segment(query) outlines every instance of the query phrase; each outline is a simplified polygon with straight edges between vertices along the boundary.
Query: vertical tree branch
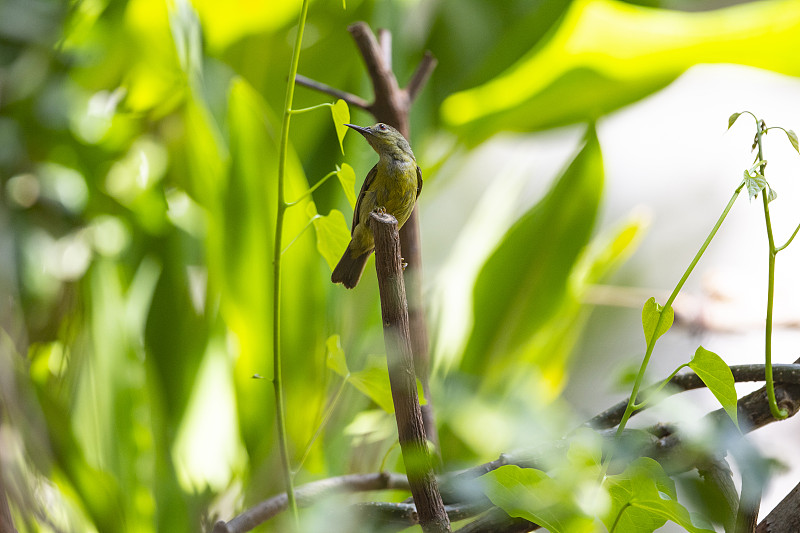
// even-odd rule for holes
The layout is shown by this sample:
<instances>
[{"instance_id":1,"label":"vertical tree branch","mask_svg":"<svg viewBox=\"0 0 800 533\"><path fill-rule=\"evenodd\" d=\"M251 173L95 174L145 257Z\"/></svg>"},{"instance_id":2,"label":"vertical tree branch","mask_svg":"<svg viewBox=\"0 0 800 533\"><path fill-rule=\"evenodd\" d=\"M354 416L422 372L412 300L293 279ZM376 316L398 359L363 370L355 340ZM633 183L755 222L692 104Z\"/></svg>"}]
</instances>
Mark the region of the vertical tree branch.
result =
<instances>
[{"instance_id":1,"label":"vertical tree branch","mask_svg":"<svg viewBox=\"0 0 800 533\"><path fill-rule=\"evenodd\" d=\"M430 52L426 53L405 89L401 89L392 70L391 49L391 33L386 30L379 30L378 40L365 22L357 22L348 27L364 60L374 90L374 101L368 105L358 97L304 77L297 79L303 85L339 97L346 96L345 100L370 112L376 120L392 125L409 140L410 136L409 112L411 104L427 81L436 65L436 60ZM420 380L427 403L422 408L423 419L428 439L438 448L438 440L429 385L429 343L422 294L422 267L418 207L414 211L401 230L400 235L403 257L407 265L405 272L411 340L417 376Z\"/></svg>"},{"instance_id":2,"label":"vertical tree branch","mask_svg":"<svg viewBox=\"0 0 800 533\"><path fill-rule=\"evenodd\" d=\"M396 218L386 213L372 213L370 222L375 242L376 267L379 287L390 382L398 429L399 440L412 494L416 505L420 523L425 533L450 532L449 518L446 513L435 476L432 457L429 451L417 392L402 264L401 251Z\"/></svg>"}]
</instances>

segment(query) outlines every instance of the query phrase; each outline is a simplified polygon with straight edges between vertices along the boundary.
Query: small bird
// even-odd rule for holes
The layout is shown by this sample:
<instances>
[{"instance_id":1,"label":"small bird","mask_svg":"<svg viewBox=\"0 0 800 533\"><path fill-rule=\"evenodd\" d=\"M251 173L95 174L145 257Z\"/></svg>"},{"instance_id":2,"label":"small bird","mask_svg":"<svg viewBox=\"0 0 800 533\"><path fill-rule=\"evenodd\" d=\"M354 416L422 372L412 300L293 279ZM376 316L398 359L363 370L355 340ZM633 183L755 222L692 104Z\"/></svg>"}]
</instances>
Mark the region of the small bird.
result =
<instances>
[{"instance_id":1,"label":"small bird","mask_svg":"<svg viewBox=\"0 0 800 533\"><path fill-rule=\"evenodd\" d=\"M371 211L382 208L397 219L399 229L407 221L411 214L423 185L422 175L408 141L394 128L382 122L370 127L364 127L351 124L344 124L363 135L380 157L379 161L369 172L360 191L355 206L351 232L351 241L333 272L331 278L333 283L341 283L347 288L354 288L361 279L367 260L374 249L374 239L369 224Z\"/></svg>"}]
</instances>

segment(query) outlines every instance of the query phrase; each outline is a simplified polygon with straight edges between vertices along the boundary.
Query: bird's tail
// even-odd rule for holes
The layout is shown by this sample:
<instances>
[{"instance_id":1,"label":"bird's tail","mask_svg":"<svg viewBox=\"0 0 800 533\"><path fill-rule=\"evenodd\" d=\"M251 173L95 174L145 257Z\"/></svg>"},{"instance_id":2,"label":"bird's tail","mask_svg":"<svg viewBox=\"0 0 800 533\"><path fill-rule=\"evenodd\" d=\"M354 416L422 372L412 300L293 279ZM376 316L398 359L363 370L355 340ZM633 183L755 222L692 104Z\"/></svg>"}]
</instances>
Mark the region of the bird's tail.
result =
<instances>
[{"instance_id":1,"label":"bird's tail","mask_svg":"<svg viewBox=\"0 0 800 533\"><path fill-rule=\"evenodd\" d=\"M372 252L372 249L360 255L356 255L352 250L352 240L341 259L333 271L331 278L332 283L342 283L347 289L352 289L359 283L366 265L367 260Z\"/></svg>"}]
</instances>

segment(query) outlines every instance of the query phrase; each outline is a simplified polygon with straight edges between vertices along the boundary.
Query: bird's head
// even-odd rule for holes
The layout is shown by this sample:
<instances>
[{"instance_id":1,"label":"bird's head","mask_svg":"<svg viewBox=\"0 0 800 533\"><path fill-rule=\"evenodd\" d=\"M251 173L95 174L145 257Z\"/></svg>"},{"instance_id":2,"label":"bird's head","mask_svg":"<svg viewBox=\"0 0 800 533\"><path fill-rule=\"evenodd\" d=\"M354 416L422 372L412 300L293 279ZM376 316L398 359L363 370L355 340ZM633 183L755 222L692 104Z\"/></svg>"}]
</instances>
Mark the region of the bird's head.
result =
<instances>
[{"instance_id":1,"label":"bird's head","mask_svg":"<svg viewBox=\"0 0 800 533\"><path fill-rule=\"evenodd\" d=\"M411 156L412 160L414 156L408 141L396 128L380 122L372 126L365 127L349 124L344 124L363 135L372 147L379 155L398 158L405 156Z\"/></svg>"}]
</instances>

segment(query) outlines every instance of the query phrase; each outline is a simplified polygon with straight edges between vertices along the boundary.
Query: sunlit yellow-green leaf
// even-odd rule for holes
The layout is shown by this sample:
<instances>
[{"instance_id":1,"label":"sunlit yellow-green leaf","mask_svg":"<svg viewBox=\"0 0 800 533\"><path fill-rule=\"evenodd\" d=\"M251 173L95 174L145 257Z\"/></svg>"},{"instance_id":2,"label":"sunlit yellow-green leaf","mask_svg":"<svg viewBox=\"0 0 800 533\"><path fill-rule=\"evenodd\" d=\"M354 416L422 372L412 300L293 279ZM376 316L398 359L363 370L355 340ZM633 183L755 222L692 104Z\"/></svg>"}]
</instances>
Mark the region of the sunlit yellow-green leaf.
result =
<instances>
[{"instance_id":1,"label":"sunlit yellow-green leaf","mask_svg":"<svg viewBox=\"0 0 800 533\"><path fill-rule=\"evenodd\" d=\"M339 98L331 108L332 117L342 153L344 153L343 144L343 140L349 128L345 124L350 122L350 115L347 103L343 100Z\"/></svg>"},{"instance_id":2,"label":"sunlit yellow-green leaf","mask_svg":"<svg viewBox=\"0 0 800 533\"><path fill-rule=\"evenodd\" d=\"M540 43L501 75L480 86L454 94L443 101L442 112L443 119L470 141L476 142L502 130L524 131L537 130L579 121L590 120L666 86L690 66L701 63L739 63L793 75L800 74L800 67L794 51L800 48L800 5L793 0L755 2L714 10L695 12L648 8L617 0L576 0L548 40Z\"/></svg>"},{"instance_id":3,"label":"sunlit yellow-green leaf","mask_svg":"<svg viewBox=\"0 0 800 533\"><path fill-rule=\"evenodd\" d=\"M327 354L327 367L341 376L346 377L349 373L349 371L345 355L340 343L340 339L339 335L332 335L326 340Z\"/></svg>"},{"instance_id":4,"label":"sunlit yellow-green leaf","mask_svg":"<svg viewBox=\"0 0 800 533\"><path fill-rule=\"evenodd\" d=\"M215 50L222 50L249 35L271 32L283 27L296 18L301 6L301 2L263 2L247 0L234 0L230 2L218 2L214 0L192 0L192 3L199 13L204 33L209 46Z\"/></svg>"},{"instance_id":5,"label":"sunlit yellow-green leaf","mask_svg":"<svg viewBox=\"0 0 800 533\"><path fill-rule=\"evenodd\" d=\"M645 339L648 344L654 342L670 329L674 320L674 311L671 306L666 309L655 301L655 297L651 297L643 306L642 317L643 328Z\"/></svg>"},{"instance_id":6,"label":"sunlit yellow-green leaf","mask_svg":"<svg viewBox=\"0 0 800 533\"><path fill-rule=\"evenodd\" d=\"M350 205L354 210L356 201L355 190L354 191L356 176L352 167L346 163L343 163L341 167L337 172L337 177L344 191Z\"/></svg>"},{"instance_id":7,"label":"sunlit yellow-green leaf","mask_svg":"<svg viewBox=\"0 0 800 533\"><path fill-rule=\"evenodd\" d=\"M700 346L688 366L697 374L715 396L732 420L738 427L737 396L734 377L730 368L720 356Z\"/></svg>"},{"instance_id":8,"label":"sunlit yellow-green leaf","mask_svg":"<svg viewBox=\"0 0 800 533\"><path fill-rule=\"evenodd\" d=\"M316 231L317 241L317 248L319 252L323 257L332 271L340 259L350 241L351 236L343 214L336 209L332 209L328 215L318 215L312 218L312 222Z\"/></svg>"}]
</instances>

